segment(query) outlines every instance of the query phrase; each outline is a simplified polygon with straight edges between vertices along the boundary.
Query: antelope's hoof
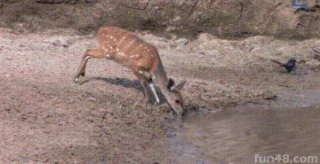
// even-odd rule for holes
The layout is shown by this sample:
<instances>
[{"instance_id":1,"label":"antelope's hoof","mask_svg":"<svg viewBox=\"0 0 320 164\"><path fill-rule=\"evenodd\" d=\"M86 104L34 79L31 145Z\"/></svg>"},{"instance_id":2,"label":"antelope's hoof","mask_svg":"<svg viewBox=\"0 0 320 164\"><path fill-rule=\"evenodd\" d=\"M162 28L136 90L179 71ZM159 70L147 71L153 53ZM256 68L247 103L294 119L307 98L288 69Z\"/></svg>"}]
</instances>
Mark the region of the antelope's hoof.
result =
<instances>
[{"instance_id":1,"label":"antelope's hoof","mask_svg":"<svg viewBox=\"0 0 320 164\"><path fill-rule=\"evenodd\" d=\"M146 99L145 98L144 103L148 104L152 104L152 101L150 99Z\"/></svg>"},{"instance_id":2,"label":"antelope's hoof","mask_svg":"<svg viewBox=\"0 0 320 164\"><path fill-rule=\"evenodd\" d=\"M160 101L156 101L155 100L154 105L161 105Z\"/></svg>"},{"instance_id":3,"label":"antelope's hoof","mask_svg":"<svg viewBox=\"0 0 320 164\"><path fill-rule=\"evenodd\" d=\"M74 83L79 83L79 78L77 77L76 76L73 80Z\"/></svg>"}]
</instances>

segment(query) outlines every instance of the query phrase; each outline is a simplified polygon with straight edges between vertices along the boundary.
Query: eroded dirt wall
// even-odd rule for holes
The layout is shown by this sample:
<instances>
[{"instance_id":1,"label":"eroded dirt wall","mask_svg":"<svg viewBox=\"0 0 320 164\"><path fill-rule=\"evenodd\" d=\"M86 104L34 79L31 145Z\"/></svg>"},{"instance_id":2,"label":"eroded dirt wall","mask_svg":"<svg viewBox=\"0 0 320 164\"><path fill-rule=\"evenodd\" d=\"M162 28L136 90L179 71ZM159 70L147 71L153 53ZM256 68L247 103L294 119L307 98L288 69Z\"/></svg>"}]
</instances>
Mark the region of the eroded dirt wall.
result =
<instances>
[{"instance_id":1,"label":"eroded dirt wall","mask_svg":"<svg viewBox=\"0 0 320 164\"><path fill-rule=\"evenodd\" d=\"M292 8L291 1L285 0L266 1L262 0L159 0L96 0L3 0L0 3L0 26L12 29L17 32L31 31L32 32L41 31L56 28L73 28L84 34L92 32L102 25L115 25L132 30L136 29L172 32L193 37L202 32L209 32L217 35L224 36L238 37L250 35L262 35L262 34L279 36L289 38L297 38L301 39L320 36L320 10L319 6L320 2L316 0L308 0L308 10L297 10Z\"/></svg>"}]
</instances>

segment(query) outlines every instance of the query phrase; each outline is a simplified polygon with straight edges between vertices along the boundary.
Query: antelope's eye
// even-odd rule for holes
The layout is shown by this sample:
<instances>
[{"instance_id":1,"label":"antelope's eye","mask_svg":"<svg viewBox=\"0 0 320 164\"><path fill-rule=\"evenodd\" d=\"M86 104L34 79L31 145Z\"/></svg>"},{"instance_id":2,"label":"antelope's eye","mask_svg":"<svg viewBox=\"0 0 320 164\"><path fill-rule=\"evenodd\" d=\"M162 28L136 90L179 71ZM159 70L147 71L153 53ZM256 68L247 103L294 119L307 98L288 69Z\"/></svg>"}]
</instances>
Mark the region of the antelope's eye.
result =
<instances>
[{"instance_id":1,"label":"antelope's eye","mask_svg":"<svg viewBox=\"0 0 320 164\"><path fill-rule=\"evenodd\" d=\"M181 103L180 100L179 101L178 99L174 101L179 104Z\"/></svg>"}]
</instances>

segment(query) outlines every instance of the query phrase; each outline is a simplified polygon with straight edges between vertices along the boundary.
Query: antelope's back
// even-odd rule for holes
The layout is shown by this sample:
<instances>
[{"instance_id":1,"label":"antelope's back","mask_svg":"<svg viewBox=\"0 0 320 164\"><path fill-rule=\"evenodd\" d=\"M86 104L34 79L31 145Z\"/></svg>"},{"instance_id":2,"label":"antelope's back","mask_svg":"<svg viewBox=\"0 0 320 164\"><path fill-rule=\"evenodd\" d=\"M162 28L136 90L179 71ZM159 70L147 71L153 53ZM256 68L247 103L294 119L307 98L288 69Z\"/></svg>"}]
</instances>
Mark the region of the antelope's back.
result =
<instances>
[{"instance_id":1,"label":"antelope's back","mask_svg":"<svg viewBox=\"0 0 320 164\"><path fill-rule=\"evenodd\" d=\"M131 68L138 67L143 67L143 69L149 70L153 69L154 65L159 62L159 57L158 53L156 49L153 45L147 43L138 37L132 34L128 31L117 27L101 27L97 34L99 47L103 49L106 53L111 55L113 60L123 65Z\"/></svg>"}]
</instances>

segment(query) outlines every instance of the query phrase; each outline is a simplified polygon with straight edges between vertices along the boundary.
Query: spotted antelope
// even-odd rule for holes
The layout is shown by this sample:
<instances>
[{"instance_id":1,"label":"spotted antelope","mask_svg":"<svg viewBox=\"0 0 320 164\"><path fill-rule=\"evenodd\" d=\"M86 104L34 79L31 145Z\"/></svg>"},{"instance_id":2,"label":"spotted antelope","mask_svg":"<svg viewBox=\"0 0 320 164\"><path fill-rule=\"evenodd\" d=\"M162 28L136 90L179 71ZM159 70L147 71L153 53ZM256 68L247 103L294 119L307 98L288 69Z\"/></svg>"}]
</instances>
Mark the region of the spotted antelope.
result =
<instances>
[{"instance_id":1,"label":"spotted antelope","mask_svg":"<svg viewBox=\"0 0 320 164\"><path fill-rule=\"evenodd\" d=\"M123 29L116 27L101 27L97 33L98 46L94 49L87 49L83 56L77 72L73 81L77 82L80 76L85 76L85 69L88 59L93 58L106 58L114 61L126 67L130 68L140 81L144 89L144 99L147 94L147 90L148 86L150 88L157 103L160 103L160 100L156 92L155 85L158 86L165 97L170 107L180 116L184 113L183 103L183 99L180 93L180 91L183 87L187 81L184 81L177 85L175 83L172 79L167 77L166 73L162 64L160 57L156 48L152 45L144 41L138 37Z\"/></svg>"}]
</instances>

